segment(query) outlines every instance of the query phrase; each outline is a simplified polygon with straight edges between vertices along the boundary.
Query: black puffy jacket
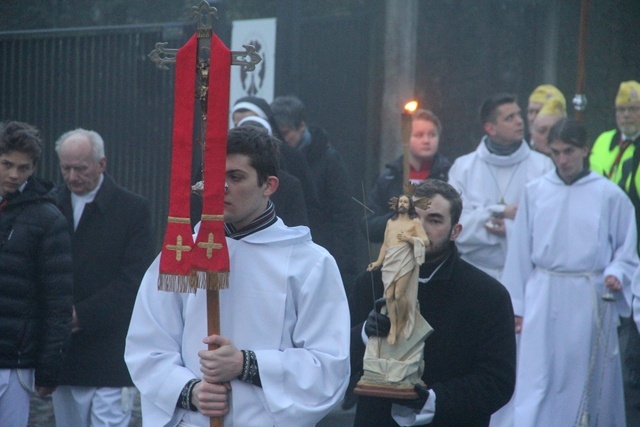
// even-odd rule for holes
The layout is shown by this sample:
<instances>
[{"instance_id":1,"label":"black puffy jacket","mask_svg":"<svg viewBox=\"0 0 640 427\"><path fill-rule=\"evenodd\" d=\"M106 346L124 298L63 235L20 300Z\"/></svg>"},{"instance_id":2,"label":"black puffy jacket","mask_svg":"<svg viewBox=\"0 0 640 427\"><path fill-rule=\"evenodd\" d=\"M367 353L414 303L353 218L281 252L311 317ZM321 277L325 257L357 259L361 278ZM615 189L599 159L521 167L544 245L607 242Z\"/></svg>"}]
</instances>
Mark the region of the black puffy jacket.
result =
<instances>
[{"instance_id":1,"label":"black puffy jacket","mask_svg":"<svg viewBox=\"0 0 640 427\"><path fill-rule=\"evenodd\" d=\"M48 387L56 386L64 355L70 341L73 290L71 245L66 220L55 204L55 189L51 183L44 183L31 176L23 191L10 194L7 198L8 202L0 214L0 369L35 368L37 386Z\"/></svg>"}]
</instances>

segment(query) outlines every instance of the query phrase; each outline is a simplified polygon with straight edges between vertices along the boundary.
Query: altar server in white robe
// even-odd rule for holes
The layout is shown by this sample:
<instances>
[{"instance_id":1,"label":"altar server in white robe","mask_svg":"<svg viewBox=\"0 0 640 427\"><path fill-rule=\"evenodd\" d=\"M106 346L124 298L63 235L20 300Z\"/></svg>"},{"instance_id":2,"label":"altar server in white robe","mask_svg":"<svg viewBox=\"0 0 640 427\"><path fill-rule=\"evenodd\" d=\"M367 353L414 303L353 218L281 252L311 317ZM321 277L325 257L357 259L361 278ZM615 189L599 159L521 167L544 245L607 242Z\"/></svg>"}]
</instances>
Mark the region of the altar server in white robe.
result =
<instances>
[{"instance_id":1,"label":"altar server in white robe","mask_svg":"<svg viewBox=\"0 0 640 427\"><path fill-rule=\"evenodd\" d=\"M526 183L553 169L553 164L547 157L532 150L523 138L525 129L523 118L515 96L508 94L497 94L484 101L480 109L480 121L486 134L474 152L458 157L449 171L449 183L461 193L464 207L460 221L462 228L457 244L462 258L495 278L500 279L506 256L507 236L510 232L518 207L519 198Z\"/></svg>"},{"instance_id":2,"label":"altar server in white robe","mask_svg":"<svg viewBox=\"0 0 640 427\"><path fill-rule=\"evenodd\" d=\"M209 416L224 416L224 427L277 426L314 426L342 399L349 380L349 344L350 324L347 300L335 261L325 249L313 243L307 227L287 227L276 215L268 196L277 189L277 157L275 141L265 133L254 127L242 127L229 130L224 217L230 261L230 286L220 292L221 336L207 336L206 291L199 290L192 294L161 292L157 290L159 260L155 260L144 277L136 302L127 339L125 358L135 384L141 392L143 426L209 426ZM219 345L219 350L207 351L208 343Z\"/></svg>"},{"instance_id":3,"label":"altar server in white robe","mask_svg":"<svg viewBox=\"0 0 640 427\"><path fill-rule=\"evenodd\" d=\"M514 426L626 426L621 369L616 330L619 316L630 316L631 279L639 263L636 248L636 232L634 210L629 199L620 188L601 176L589 171L588 158L590 149L583 125L563 118L549 132L549 145L557 169L528 184L525 188L513 231L509 237L509 248L502 282L510 292L516 317L516 332L520 333L514 401Z\"/></svg>"}]
</instances>

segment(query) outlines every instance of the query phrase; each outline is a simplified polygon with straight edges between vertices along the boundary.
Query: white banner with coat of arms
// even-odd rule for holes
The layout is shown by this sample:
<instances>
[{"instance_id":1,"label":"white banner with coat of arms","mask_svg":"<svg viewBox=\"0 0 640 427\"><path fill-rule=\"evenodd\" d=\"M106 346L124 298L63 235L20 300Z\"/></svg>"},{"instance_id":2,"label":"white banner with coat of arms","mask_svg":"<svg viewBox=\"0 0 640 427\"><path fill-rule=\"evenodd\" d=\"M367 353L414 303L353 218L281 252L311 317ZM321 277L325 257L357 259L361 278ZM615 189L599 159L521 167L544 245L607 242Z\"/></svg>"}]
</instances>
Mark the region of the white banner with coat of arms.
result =
<instances>
[{"instance_id":1,"label":"white banner with coat of arms","mask_svg":"<svg viewBox=\"0 0 640 427\"><path fill-rule=\"evenodd\" d=\"M276 18L267 18L265 19L241 20L233 21L233 27L231 40L231 49L235 51L244 51L243 45L253 45L262 58L261 62L257 65L254 71L247 72L243 67L233 67L231 76L230 103L231 108L237 99L246 96L254 96L261 97L271 104L274 94L275 76Z\"/></svg>"}]
</instances>

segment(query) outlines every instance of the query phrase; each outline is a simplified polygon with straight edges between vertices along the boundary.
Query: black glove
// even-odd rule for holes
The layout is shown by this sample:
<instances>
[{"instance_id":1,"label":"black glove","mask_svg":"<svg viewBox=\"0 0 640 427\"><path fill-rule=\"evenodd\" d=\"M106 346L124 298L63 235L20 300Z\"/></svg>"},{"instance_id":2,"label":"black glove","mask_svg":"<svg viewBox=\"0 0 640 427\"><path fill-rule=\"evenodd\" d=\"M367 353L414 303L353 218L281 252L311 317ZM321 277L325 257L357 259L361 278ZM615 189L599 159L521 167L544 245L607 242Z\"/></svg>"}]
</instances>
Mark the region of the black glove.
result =
<instances>
[{"instance_id":1,"label":"black glove","mask_svg":"<svg viewBox=\"0 0 640 427\"><path fill-rule=\"evenodd\" d=\"M429 394L429 390L424 386L420 384L415 384L414 389L418 395L418 398L409 400L407 399L395 399L394 403L410 408L415 411L421 411L425 404L428 398Z\"/></svg>"},{"instance_id":2,"label":"black glove","mask_svg":"<svg viewBox=\"0 0 640 427\"><path fill-rule=\"evenodd\" d=\"M389 334L391 323L389 317L379 312L386 303L386 298L380 298L374 302L374 309L369 314L366 321L364 329L365 333L368 337L374 336L385 337Z\"/></svg>"}]
</instances>

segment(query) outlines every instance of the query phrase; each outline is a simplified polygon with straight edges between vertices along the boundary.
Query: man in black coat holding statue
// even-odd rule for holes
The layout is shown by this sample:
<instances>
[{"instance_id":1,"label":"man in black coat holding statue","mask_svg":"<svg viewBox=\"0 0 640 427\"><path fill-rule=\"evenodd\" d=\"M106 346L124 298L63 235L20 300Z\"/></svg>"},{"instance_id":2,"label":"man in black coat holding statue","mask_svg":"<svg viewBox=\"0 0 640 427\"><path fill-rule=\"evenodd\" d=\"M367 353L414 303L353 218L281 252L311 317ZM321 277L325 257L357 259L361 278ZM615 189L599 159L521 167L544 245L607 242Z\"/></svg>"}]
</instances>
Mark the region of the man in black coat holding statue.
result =
<instances>
[{"instance_id":1,"label":"man in black coat holding statue","mask_svg":"<svg viewBox=\"0 0 640 427\"><path fill-rule=\"evenodd\" d=\"M488 426L492 414L509 401L515 387L515 347L514 316L508 291L497 281L460 258L455 243L462 227L458 222L463 208L459 193L447 183L429 178L415 189L414 198L428 197L431 202L427 210L415 208L430 242L426 249L426 260L419 271L418 297L420 313L433 329L424 346L424 371L422 378L427 387L417 386L418 400L401 400L364 396L360 396L356 414L355 426L429 425L434 426ZM358 278L350 304L352 325L351 352L352 375L358 377L362 371L362 361L368 336L386 336L389 330L389 319L379 311L381 301L374 306L372 296L377 299L382 297L383 289L380 271L362 273Z\"/></svg>"}]
</instances>

